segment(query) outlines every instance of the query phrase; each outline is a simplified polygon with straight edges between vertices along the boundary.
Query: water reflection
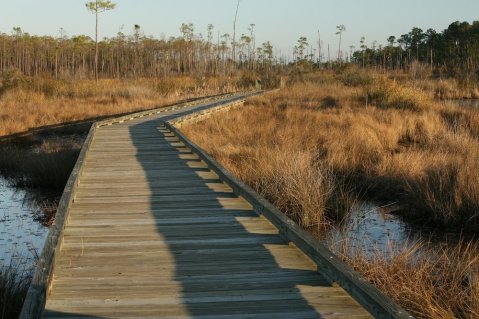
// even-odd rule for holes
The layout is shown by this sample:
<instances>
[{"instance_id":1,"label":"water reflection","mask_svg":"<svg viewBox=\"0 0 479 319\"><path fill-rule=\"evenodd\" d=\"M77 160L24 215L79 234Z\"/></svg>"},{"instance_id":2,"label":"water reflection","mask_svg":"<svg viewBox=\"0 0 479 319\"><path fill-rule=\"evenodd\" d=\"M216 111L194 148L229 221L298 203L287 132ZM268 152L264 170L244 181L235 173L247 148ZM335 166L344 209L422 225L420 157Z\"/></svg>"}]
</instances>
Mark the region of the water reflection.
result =
<instances>
[{"instance_id":1,"label":"water reflection","mask_svg":"<svg viewBox=\"0 0 479 319\"><path fill-rule=\"evenodd\" d=\"M352 211L348 219L339 227L331 229L324 235L320 238L332 246L338 248L342 247L347 249L352 257L358 253L372 257L379 255L386 256L395 255L391 253L405 251L406 248L417 247L416 243L421 243L419 252L428 255L432 252L441 250L439 248L455 248L459 242L473 242L478 238L473 234L463 234L453 230L437 229L421 225L416 225L408 223L400 218L401 217L390 212L394 210L394 206L380 206L371 202L364 202ZM345 246L340 244L345 242Z\"/></svg>"},{"instance_id":2,"label":"water reflection","mask_svg":"<svg viewBox=\"0 0 479 319\"><path fill-rule=\"evenodd\" d=\"M36 257L43 247L48 232L48 228L43 226L34 218L44 213L38 202L26 190L20 189L16 189L9 184L7 180L0 176L0 266L7 266L11 264L19 265L32 266Z\"/></svg>"},{"instance_id":3,"label":"water reflection","mask_svg":"<svg viewBox=\"0 0 479 319\"><path fill-rule=\"evenodd\" d=\"M353 251L359 250L372 255L378 251L386 251L394 247L399 247L403 246L410 241L410 230L407 224L396 216L388 213L376 204L365 202L360 205L352 212L347 220L339 227L333 229L326 234L324 239L329 242L336 243L343 241L347 241L347 245Z\"/></svg>"}]
</instances>

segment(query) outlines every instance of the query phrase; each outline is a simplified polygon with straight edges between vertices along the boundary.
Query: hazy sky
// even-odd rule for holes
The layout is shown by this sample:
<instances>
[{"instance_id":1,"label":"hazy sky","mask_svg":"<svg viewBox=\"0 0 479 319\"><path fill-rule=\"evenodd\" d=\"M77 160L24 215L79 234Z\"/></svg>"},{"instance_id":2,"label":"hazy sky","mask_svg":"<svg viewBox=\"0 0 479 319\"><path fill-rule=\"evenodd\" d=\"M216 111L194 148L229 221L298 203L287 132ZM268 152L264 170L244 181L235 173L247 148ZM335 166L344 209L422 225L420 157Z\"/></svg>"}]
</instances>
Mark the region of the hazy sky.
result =
<instances>
[{"instance_id":1,"label":"hazy sky","mask_svg":"<svg viewBox=\"0 0 479 319\"><path fill-rule=\"evenodd\" d=\"M331 53L337 52L338 38L335 34L337 25L343 24L347 27L343 37L345 47L352 45L359 47L359 38L364 35L368 44L375 40L379 43L385 43L388 36L393 35L397 36L409 32L414 25L425 29L432 27L440 32L455 20L472 22L479 19L479 0L331 0L241 0L237 25L239 35L247 32L248 24L255 23L257 44L269 40L285 54L289 53L300 36L306 36L311 44L317 45L317 32L320 31L324 47L331 44ZM100 36L114 36L122 27L124 33L130 34L134 24L139 24L146 35L161 36L178 36L180 23L189 22L195 24L195 32L206 34L206 26L210 23L215 26L215 36L217 32L232 34L232 29L236 0L116 0L117 6L115 10L103 14L100 21ZM85 0L1 0L0 19L0 32L10 33L13 27L18 26L30 34L59 36L59 28L63 28L68 36L83 34L94 36L94 17L84 7Z\"/></svg>"}]
</instances>

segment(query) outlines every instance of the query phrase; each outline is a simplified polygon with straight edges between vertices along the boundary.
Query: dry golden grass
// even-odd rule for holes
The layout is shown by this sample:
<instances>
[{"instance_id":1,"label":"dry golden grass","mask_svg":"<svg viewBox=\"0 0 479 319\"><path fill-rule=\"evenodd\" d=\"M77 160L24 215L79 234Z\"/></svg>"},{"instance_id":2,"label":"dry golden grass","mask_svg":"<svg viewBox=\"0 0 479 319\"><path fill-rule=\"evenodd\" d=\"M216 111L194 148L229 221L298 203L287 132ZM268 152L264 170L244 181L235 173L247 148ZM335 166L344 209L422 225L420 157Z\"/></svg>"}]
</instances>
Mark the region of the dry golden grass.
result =
<instances>
[{"instance_id":1,"label":"dry golden grass","mask_svg":"<svg viewBox=\"0 0 479 319\"><path fill-rule=\"evenodd\" d=\"M369 87L367 91L367 95L368 103L371 103L379 108L392 108L416 111L420 111L426 109L432 109L435 105L432 101L430 95L416 88L400 85L393 81L384 78L380 78L373 82L375 83Z\"/></svg>"},{"instance_id":2,"label":"dry golden grass","mask_svg":"<svg viewBox=\"0 0 479 319\"><path fill-rule=\"evenodd\" d=\"M386 78L374 76L370 83L361 86L362 80L351 80L356 74L335 77L322 74L316 79L310 75L292 81L288 87L277 92L250 99L245 107L225 113L216 114L203 121L182 126L182 131L211 154L228 169L305 227L317 226L323 229L347 215L353 201L360 195L375 200L400 203L404 219L474 230L479 229L479 172L476 167L479 156L479 116L476 110L446 107L434 102L433 94L399 84ZM476 246L466 247L462 244L453 249L445 249L431 253L418 253L426 248L424 244L419 246L369 258L363 255L342 255L375 284L417 316L423 318L477 318L479 294L477 274L478 256Z\"/></svg>"},{"instance_id":3,"label":"dry golden grass","mask_svg":"<svg viewBox=\"0 0 479 319\"><path fill-rule=\"evenodd\" d=\"M456 99L475 99L479 98L479 86L477 81L471 80L460 80L452 78L447 79L443 79L437 80L426 79L411 81L408 85L421 88L421 89L434 95L436 98L445 100Z\"/></svg>"},{"instance_id":4,"label":"dry golden grass","mask_svg":"<svg viewBox=\"0 0 479 319\"><path fill-rule=\"evenodd\" d=\"M305 86L304 96L295 96L283 101L282 95L271 95L250 100L254 105L224 114L212 116L208 121L182 127L183 131L201 145L231 171L264 196L271 200L292 218L305 226L326 226L333 220L341 219L342 212L336 209L338 205L343 206L343 200L337 203L338 194L346 194L340 178L328 164L319 161L320 151L318 147L324 139L325 132L319 133L317 123L326 123L329 112L334 113L333 108L323 113L316 110L329 106L320 106L326 100L339 84L332 84L332 87L326 87L319 101L315 95L316 89L314 85ZM335 126L339 129L340 123L329 122L327 126ZM288 105L301 105L300 107L292 107ZM339 196L343 199L348 196ZM341 102L341 96L337 99Z\"/></svg>"},{"instance_id":5,"label":"dry golden grass","mask_svg":"<svg viewBox=\"0 0 479 319\"><path fill-rule=\"evenodd\" d=\"M358 194L366 193L374 199L389 201L400 201L409 217L419 220L474 229L479 228L479 175L477 171L479 114L475 110L445 107L435 103L426 93L404 87L381 77L366 88L349 87L333 80L322 84L308 83L294 84L280 92L253 99L246 108L215 116L206 121L184 128L186 133L215 156L240 177L270 198L278 198L276 204L292 215L309 214L307 210L289 209L299 205L291 204L298 195L291 195L291 199L285 200L284 182L277 182L289 174L297 177L298 172L288 172L297 166L295 162L309 162L310 170L329 177L318 184L326 186L322 194L335 194L331 189L355 189ZM372 100L365 107L363 95L373 90L387 92ZM338 214L326 204L329 200L328 195L314 212L325 210L333 215ZM302 223L308 225L317 218L307 216ZM273 191L265 191L269 188L277 188Z\"/></svg>"},{"instance_id":6,"label":"dry golden grass","mask_svg":"<svg viewBox=\"0 0 479 319\"><path fill-rule=\"evenodd\" d=\"M419 242L403 247L392 247L387 251L378 251L371 256L366 256L359 251L351 251L346 240L330 244L331 248L358 271L362 273L376 286L395 300L417 318L479 318L479 280L477 267L479 263L478 244L461 242L452 247L436 247L432 248L425 242Z\"/></svg>"},{"instance_id":7,"label":"dry golden grass","mask_svg":"<svg viewBox=\"0 0 479 319\"><path fill-rule=\"evenodd\" d=\"M98 84L90 80L68 81L39 78L23 78L8 88L0 91L0 137L26 131L33 128L82 120L152 108L160 107L184 99L230 92L237 90L236 82L221 78L205 78L199 79L188 77L177 77L165 79L140 79L122 80L108 79L100 80Z\"/></svg>"}]
</instances>

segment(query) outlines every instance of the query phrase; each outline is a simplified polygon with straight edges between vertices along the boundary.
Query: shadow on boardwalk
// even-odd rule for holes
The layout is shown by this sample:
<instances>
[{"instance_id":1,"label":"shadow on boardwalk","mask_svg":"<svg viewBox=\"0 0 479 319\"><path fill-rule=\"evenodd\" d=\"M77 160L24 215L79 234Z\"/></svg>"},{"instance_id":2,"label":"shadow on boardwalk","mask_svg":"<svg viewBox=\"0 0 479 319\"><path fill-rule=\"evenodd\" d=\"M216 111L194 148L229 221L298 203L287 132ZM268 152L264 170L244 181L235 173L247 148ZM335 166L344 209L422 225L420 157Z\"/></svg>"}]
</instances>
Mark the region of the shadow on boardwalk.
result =
<instances>
[{"instance_id":1,"label":"shadow on boardwalk","mask_svg":"<svg viewBox=\"0 0 479 319\"><path fill-rule=\"evenodd\" d=\"M178 297L165 307L167 316L184 315L194 317L225 315L236 315L240 318L282 316L295 317L321 317L303 296L297 285L328 285L314 270L302 265L295 267L294 260L283 260L284 266L278 264L278 258L273 252L279 255L289 248L279 237L268 223L259 219L255 213L242 199L238 199L226 186L187 149L181 146L169 131L161 127L168 117L138 124L130 127L131 138L137 149L137 158L143 167L151 190L151 210L154 219L161 220L157 225L158 233L167 242L174 271L170 277L173 287L178 287ZM154 148L144 140L156 135Z\"/></svg>"},{"instance_id":2,"label":"shadow on boardwalk","mask_svg":"<svg viewBox=\"0 0 479 319\"><path fill-rule=\"evenodd\" d=\"M182 144L162 124L169 116L147 118L105 128L98 133L92 152L95 161L90 161L82 177L81 191L76 200L75 213L71 218L59 263L47 314L48 318L198 318L206 319L235 318L366 318L368 314L340 288L331 287L316 270L316 266L297 249L284 242L270 223L257 216L249 204L239 197Z\"/></svg>"}]
</instances>

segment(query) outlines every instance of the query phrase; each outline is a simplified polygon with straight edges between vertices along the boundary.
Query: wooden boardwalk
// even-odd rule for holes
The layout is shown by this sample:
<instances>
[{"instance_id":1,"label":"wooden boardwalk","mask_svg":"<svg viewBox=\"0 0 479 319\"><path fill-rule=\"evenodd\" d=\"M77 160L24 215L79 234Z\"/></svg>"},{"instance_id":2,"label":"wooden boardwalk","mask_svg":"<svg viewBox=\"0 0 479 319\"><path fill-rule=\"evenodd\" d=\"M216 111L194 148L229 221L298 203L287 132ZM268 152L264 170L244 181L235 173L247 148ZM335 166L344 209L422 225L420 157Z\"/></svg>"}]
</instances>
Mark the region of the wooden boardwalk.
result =
<instances>
[{"instance_id":1,"label":"wooden boardwalk","mask_svg":"<svg viewBox=\"0 0 479 319\"><path fill-rule=\"evenodd\" d=\"M259 216L245 199L238 197L228 185L162 124L183 111L174 111L98 128L83 163L83 167L62 235L60 249L55 255L54 269L43 315L44 318L304 318L370 318L370 314L340 287L330 285L317 269L317 265L293 245L284 241L274 226L265 218Z\"/></svg>"}]
</instances>

